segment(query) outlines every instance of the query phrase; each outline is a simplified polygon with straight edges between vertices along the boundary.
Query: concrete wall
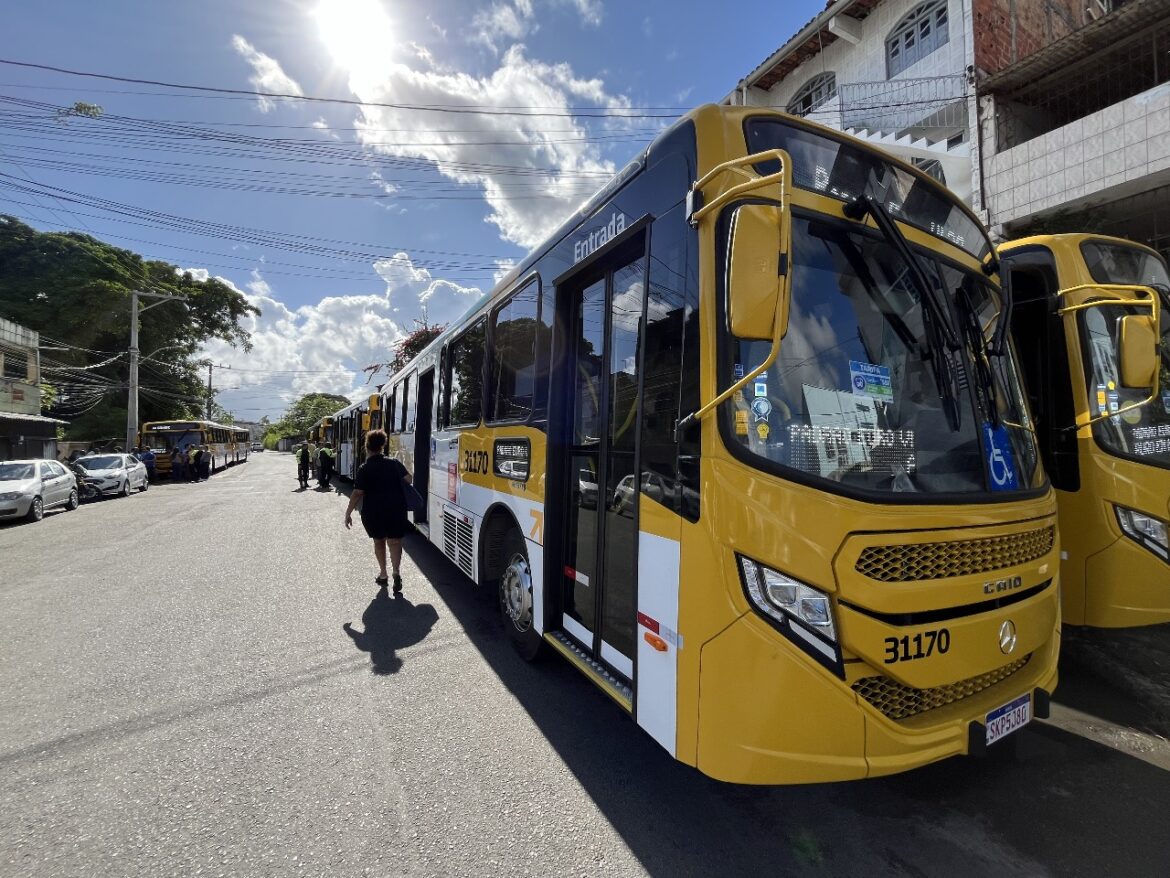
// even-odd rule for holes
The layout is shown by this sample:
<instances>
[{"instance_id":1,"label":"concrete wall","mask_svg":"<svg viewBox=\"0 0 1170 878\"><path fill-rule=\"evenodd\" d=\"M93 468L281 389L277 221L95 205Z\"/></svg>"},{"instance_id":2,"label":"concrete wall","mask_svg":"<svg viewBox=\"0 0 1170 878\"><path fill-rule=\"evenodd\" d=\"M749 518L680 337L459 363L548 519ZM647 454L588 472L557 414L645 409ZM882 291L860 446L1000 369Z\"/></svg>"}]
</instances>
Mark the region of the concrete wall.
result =
<instances>
[{"instance_id":1,"label":"concrete wall","mask_svg":"<svg viewBox=\"0 0 1170 878\"><path fill-rule=\"evenodd\" d=\"M1040 212L1100 200L1109 200L1161 185L1170 174L1170 84L1164 84L1111 106L1006 151L994 155L994 132L985 133L987 185L991 224L996 225L1024 219Z\"/></svg>"}]
</instances>

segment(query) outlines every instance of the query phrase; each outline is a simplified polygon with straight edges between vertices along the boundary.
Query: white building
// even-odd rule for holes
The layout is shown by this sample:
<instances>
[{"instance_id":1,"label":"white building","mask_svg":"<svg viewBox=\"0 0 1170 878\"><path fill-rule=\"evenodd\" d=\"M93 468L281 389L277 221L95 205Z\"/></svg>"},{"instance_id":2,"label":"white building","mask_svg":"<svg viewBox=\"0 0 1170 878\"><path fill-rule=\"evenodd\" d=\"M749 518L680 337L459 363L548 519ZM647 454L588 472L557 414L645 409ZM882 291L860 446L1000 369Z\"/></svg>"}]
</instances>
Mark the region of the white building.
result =
<instances>
[{"instance_id":1,"label":"white building","mask_svg":"<svg viewBox=\"0 0 1170 878\"><path fill-rule=\"evenodd\" d=\"M38 333L4 319L0 319L0 460L40 457L56 458L56 429L65 422L40 415L41 399Z\"/></svg>"},{"instance_id":2,"label":"white building","mask_svg":"<svg viewBox=\"0 0 1170 878\"><path fill-rule=\"evenodd\" d=\"M1170 0L830 0L825 9L742 80L724 102L780 108L848 132L913 162L939 178L977 209L997 236L1008 238L1036 231L1098 231L1144 241L1170 254Z\"/></svg>"}]
</instances>

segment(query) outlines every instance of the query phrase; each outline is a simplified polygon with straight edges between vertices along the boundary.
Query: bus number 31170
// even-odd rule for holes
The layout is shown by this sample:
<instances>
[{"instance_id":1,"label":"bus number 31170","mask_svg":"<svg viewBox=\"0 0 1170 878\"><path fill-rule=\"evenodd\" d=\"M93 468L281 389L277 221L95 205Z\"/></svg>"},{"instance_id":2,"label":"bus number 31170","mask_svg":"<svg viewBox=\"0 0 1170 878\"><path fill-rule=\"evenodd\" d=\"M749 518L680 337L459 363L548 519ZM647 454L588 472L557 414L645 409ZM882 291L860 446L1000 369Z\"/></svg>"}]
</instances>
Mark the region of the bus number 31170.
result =
<instances>
[{"instance_id":1,"label":"bus number 31170","mask_svg":"<svg viewBox=\"0 0 1170 878\"><path fill-rule=\"evenodd\" d=\"M888 664L925 658L936 652L941 655L948 653L951 643L951 636L948 629L943 628L936 631L932 630L909 636L884 638L885 654L884 662Z\"/></svg>"}]
</instances>

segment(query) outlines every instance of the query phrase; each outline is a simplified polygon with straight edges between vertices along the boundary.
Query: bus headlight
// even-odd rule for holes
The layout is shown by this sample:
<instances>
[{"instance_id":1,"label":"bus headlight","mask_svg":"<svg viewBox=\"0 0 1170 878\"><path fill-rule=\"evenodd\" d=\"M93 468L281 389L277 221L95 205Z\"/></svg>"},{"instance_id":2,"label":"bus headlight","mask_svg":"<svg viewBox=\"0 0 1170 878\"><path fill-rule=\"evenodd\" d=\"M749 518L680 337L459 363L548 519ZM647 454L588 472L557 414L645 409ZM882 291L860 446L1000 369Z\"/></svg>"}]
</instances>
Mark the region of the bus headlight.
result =
<instances>
[{"instance_id":1,"label":"bus headlight","mask_svg":"<svg viewBox=\"0 0 1170 878\"><path fill-rule=\"evenodd\" d=\"M835 644L837 639L832 611L829 598L824 592L756 562L743 556L738 556L746 591L753 604L768 617L782 623L794 621L810 632Z\"/></svg>"},{"instance_id":2,"label":"bus headlight","mask_svg":"<svg viewBox=\"0 0 1170 878\"><path fill-rule=\"evenodd\" d=\"M1114 506L1120 527L1124 534L1165 560L1170 560L1170 543L1167 523L1156 518L1126 507Z\"/></svg>"}]
</instances>

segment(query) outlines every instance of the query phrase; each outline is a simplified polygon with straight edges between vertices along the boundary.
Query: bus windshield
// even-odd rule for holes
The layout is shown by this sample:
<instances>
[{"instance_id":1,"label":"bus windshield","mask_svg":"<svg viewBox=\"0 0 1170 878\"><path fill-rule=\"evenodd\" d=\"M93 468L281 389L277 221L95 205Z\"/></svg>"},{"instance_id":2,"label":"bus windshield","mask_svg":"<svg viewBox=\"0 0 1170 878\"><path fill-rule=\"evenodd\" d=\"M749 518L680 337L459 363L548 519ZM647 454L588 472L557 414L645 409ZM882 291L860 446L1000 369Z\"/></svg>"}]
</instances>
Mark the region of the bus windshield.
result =
<instances>
[{"instance_id":1,"label":"bus windshield","mask_svg":"<svg viewBox=\"0 0 1170 878\"><path fill-rule=\"evenodd\" d=\"M973 494L1038 489L1044 481L1013 355L990 358L989 368L975 369L976 358L988 359L968 344L953 355L928 342L921 297L901 256L886 240L854 223L798 216L793 221L793 281L789 325L776 363L727 403L737 444L752 457L778 472L867 493L896 494ZM971 317L987 327L999 311L998 295L982 276L942 262L918 249L919 261L957 327L962 324L956 291L962 287ZM765 359L770 341L732 339L728 347L730 380ZM935 368L940 356L953 356L955 376L949 401L941 398ZM959 410L957 419L945 411L948 403Z\"/></svg>"},{"instance_id":2,"label":"bus windshield","mask_svg":"<svg viewBox=\"0 0 1170 878\"><path fill-rule=\"evenodd\" d=\"M200 445L205 443L203 431L196 431L168 432L148 432L143 435L142 442L156 452L173 450L175 448L184 449L189 445Z\"/></svg>"},{"instance_id":3,"label":"bus windshield","mask_svg":"<svg viewBox=\"0 0 1170 878\"><path fill-rule=\"evenodd\" d=\"M1164 303L1161 311L1159 397L1148 405L1112 416L1093 425L1094 436L1101 447L1116 455L1136 459L1144 463L1170 468L1170 316ZM1088 366L1086 378L1091 415L1096 416L1118 411L1148 398L1148 390L1121 387L1118 347L1119 320L1127 314L1143 313L1144 309L1110 305L1084 310L1080 315L1085 356ZM1160 258L1143 249L1110 242L1085 241L1081 248L1089 273L1096 282L1150 285L1163 291L1170 290L1170 276Z\"/></svg>"}]
</instances>

